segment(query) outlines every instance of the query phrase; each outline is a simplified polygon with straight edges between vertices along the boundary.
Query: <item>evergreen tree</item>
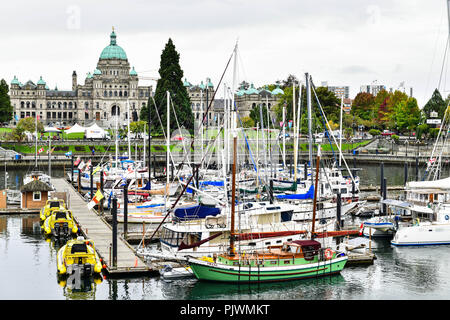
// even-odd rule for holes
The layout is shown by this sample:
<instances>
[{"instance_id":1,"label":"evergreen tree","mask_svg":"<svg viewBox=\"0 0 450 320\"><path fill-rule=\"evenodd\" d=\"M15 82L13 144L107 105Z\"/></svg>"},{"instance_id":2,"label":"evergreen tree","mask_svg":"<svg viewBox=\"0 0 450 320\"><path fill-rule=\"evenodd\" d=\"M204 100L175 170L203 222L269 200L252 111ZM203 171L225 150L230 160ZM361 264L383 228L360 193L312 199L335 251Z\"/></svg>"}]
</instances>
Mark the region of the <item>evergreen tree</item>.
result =
<instances>
[{"instance_id":1,"label":"evergreen tree","mask_svg":"<svg viewBox=\"0 0 450 320\"><path fill-rule=\"evenodd\" d=\"M157 82L154 98L150 97L147 104L148 108L141 108L140 118L144 121L148 121L148 109L150 107L151 129L152 134L158 135L163 133L163 129L159 120L158 113L165 131L166 126L167 112L167 91L170 92L171 105L170 110L170 127L174 130L178 128L177 119L180 126L183 126L192 133L194 128L194 117L192 112L190 99L186 87L184 87L182 82L183 72L179 64L179 54L176 50L170 37L161 55L160 67L159 72L160 78ZM176 110L176 120L173 108Z\"/></svg>"},{"instance_id":2,"label":"evergreen tree","mask_svg":"<svg viewBox=\"0 0 450 320\"><path fill-rule=\"evenodd\" d=\"M443 99L438 89L435 89L430 99L423 108L423 112L424 112L427 118L430 118L430 114L433 110L434 111L438 113L438 117L441 119L443 118L446 107L445 101Z\"/></svg>"},{"instance_id":3,"label":"evergreen tree","mask_svg":"<svg viewBox=\"0 0 450 320\"><path fill-rule=\"evenodd\" d=\"M8 122L12 120L13 110L8 92L9 92L9 87L7 83L3 78L0 82L0 122Z\"/></svg>"}]
</instances>

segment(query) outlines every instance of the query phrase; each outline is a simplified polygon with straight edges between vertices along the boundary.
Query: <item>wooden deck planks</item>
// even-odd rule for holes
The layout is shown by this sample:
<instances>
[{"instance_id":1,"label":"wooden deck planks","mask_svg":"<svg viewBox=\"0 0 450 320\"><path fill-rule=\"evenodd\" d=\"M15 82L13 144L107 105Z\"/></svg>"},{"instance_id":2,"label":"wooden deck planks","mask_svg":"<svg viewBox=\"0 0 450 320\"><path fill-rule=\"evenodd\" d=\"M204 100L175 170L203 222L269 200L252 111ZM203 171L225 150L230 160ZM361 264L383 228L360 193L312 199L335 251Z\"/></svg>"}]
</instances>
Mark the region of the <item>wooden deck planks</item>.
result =
<instances>
[{"instance_id":1,"label":"wooden deck planks","mask_svg":"<svg viewBox=\"0 0 450 320\"><path fill-rule=\"evenodd\" d=\"M138 272L138 273L155 271L150 267L139 257L134 253L134 249L121 237L117 235L117 264L116 268L113 267L112 258L112 227L94 210L89 210L87 203L77 191L67 181L61 178L51 180L56 190L67 192L69 199L68 204L71 211L83 234L88 238L93 240L97 251L99 255L107 266L107 272L111 274L126 273L130 274Z\"/></svg>"}]
</instances>

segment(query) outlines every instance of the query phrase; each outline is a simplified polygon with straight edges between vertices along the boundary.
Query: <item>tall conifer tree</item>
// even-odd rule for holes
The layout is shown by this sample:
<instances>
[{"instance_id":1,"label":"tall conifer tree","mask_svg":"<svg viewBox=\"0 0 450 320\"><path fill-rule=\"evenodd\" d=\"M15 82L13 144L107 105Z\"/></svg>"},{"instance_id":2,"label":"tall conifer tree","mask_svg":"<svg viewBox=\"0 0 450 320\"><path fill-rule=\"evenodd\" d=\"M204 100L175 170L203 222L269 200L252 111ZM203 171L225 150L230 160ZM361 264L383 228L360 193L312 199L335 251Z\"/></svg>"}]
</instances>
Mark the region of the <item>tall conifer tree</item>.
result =
<instances>
[{"instance_id":1,"label":"tall conifer tree","mask_svg":"<svg viewBox=\"0 0 450 320\"><path fill-rule=\"evenodd\" d=\"M9 88L7 83L3 78L0 82L0 122L9 122L12 118L13 113L13 109L11 104L10 99L8 92L9 92Z\"/></svg>"},{"instance_id":2,"label":"tall conifer tree","mask_svg":"<svg viewBox=\"0 0 450 320\"><path fill-rule=\"evenodd\" d=\"M160 78L157 82L154 98L156 104L156 108L152 97L149 98L147 105L150 109L151 125L151 133L158 135L163 133L156 109L157 109L165 130L166 125L167 101L167 91L169 91L171 100L176 111L176 120L173 108L170 109L170 125L173 130L178 129L177 118L179 125L193 133L194 125L194 117L192 111L190 99L187 90L182 81L183 73L179 63L179 54L176 50L170 37L161 55L160 67L159 72ZM140 116L141 120L148 121L148 108L142 108Z\"/></svg>"}]
</instances>

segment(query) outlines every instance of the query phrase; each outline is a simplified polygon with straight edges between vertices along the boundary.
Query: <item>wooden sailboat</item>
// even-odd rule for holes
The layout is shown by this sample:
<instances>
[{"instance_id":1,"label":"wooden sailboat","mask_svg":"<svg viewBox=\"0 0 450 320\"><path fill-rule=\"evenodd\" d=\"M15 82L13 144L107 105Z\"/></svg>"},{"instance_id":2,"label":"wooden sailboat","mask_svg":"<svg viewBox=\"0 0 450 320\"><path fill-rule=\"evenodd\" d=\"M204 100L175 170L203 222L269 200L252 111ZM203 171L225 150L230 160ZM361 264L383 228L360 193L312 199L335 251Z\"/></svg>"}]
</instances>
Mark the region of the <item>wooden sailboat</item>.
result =
<instances>
[{"instance_id":1,"label":"wooden sailboat","mask_svg":"<svg viewBox=\"0 0 450 320\"><path fill-rule=\"evenodd\" d=\"M267 250L248 253L235 251L235 222L234 218L235 212L235 186L237 137L234 135L234 148L232 174L231 232L230 245L227 252L219 255L212 262L191 258L187 259L195 276L200 280L224 282L263 282L286 281L329 275L339 273L344 267L348 259L345 254L334 251L329 248L321 248L321 243L314 240L315 232L314 228L316 207L313 207L313 214L311 236L311 240L299 240L287 242L280 246L270 246ZM316 162L315 191L314 204L316 204L320 154L318 154Z\"/></svg>"}]
</instances>

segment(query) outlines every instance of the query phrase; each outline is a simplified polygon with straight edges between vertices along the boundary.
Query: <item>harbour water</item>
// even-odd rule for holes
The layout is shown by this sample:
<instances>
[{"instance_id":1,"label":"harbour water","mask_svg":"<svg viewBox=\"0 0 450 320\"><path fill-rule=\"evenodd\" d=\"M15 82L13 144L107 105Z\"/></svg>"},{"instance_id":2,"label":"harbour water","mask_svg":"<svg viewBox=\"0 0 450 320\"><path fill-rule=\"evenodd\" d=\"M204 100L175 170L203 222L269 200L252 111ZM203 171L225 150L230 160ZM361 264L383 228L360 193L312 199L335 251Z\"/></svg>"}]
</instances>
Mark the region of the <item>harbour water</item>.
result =
<instances>
[{"instance_id":1,"label":"harbour water","mask_svg":"<svg viewBox=\"0 0 450 320\"><path fill-rule=\"evenodd\" d=\"M387 239L372 240L373 251L377 258L372 265L347 267L338 275L315 279L308 279L294 282L242 285L199 282L195 279L165 281L158 276L152 277L124 278L117 279L103 278L89 279L76 288L67 281L59 281L57 276L56 259L58 244L45 238L41 233L38 215L0 215L0 300L235 300L374 300L441 300L450 298L450 246L407 248L392 247ZM404 179L402 167L385 165L384 171L390 185L401 185ZM362 180L377 186L379 179L379 166L367 166L360 173ZM8 185L12 185L21 176L23 172L9 171ZM62 171L53 171L54 176L62 176ZM414 168L410 168L410 175L414 173ZM0 185L5 182L0 180Z\"/></svg>"},{"instance_id":2,"label":"harbour water","mask_svg":"<svg viewBox=\"0 0 450 320\"><path fill-rule=\"evenodd\" d=\"M0 290L0 300L190 300L369 300L438 300L450 298L450 246L406 248L391 247L388 240L373 240L373 250L377 258L372 265L347 267L338 275L315 279L307 279L293 282L258 284L249 285L244 283L240 285L200 282L194 279L167 281L158 277L142 277L126 279L90 279L76 289L63 281L58 281L56 263L57 244L44 238L39 229L39 218L34 215L10 215L0 217L0 282L4 288Z\"/></svg>"}]
</instances>

